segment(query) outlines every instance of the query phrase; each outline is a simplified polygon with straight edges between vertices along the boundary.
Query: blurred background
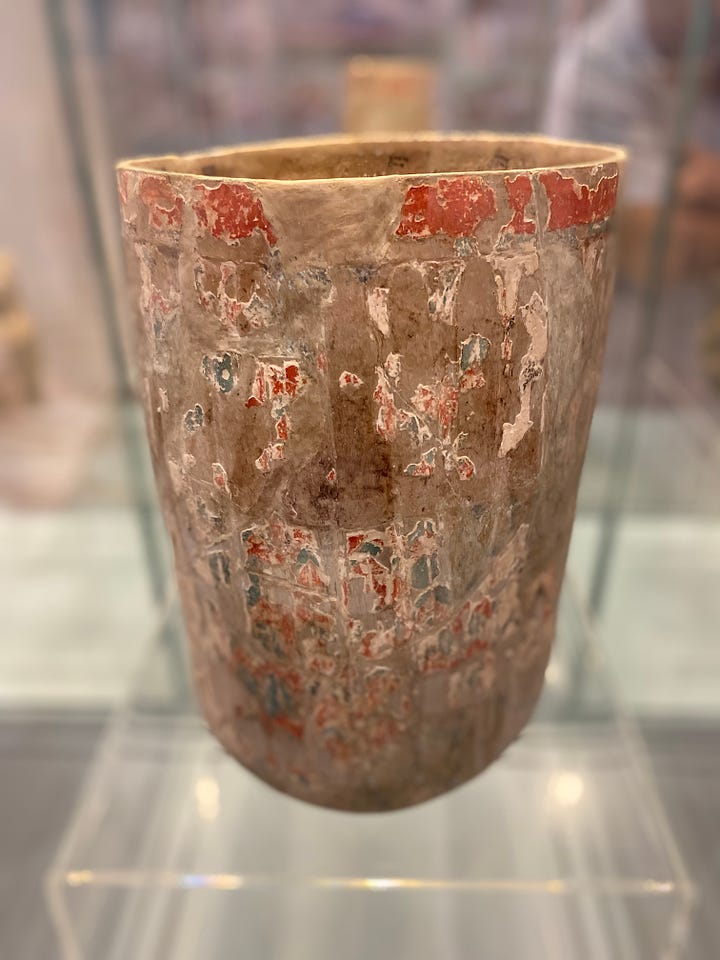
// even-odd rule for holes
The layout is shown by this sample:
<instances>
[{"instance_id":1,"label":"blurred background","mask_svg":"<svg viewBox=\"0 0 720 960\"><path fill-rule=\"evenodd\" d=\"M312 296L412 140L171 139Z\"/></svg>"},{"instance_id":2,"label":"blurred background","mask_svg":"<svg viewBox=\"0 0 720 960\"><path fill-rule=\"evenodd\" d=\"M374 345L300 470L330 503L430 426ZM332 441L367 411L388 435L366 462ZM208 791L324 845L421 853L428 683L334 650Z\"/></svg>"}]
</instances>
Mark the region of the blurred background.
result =
<instances>
[{"instance_id":1,"label":"blurred background","mask_svg":"<svg viewBox=\"0 0 720 960\"><path fill-rule=\"evenodd\" d=\"M4 134L0 165L0 824L0 957L200 957L189 948L98 948L96 929L127 929L123 905L98 927L97 906L58 905L83 836L83 870L90 870L99 840L86 824L128 774L128 731L163 754L145 787L154 796L172 764L154 738L165 734L164 718L193 717L167 547L158 514L125 344L126 317L112 166L119 157L381 125L518 131L625 144L631 155L618 222L619 274L602 383L583 479L568 570L573 608L564 623L573 650L551 664L552 723L575 714L596 684L597 657L607 661L604 720L640 734L622 749L651 763L641 793L662 809L662 848L677 854L675 892L694 884L699 902L666 940L604 952L553 952L546 956L684 956L710 960L720 955L720 930L711 905L720 895L720 193L720 3L713 0L210 0L28 0L5 9L0 37L0 111ZM395 67L411 76L407 104L395 107L381 62L348 63L360 55L403 59ZM142 810L125 808L127 834ZM154 860L154 870L168 870L168 852ZM127 876L140 869L127 852ZM593 942L604 943L605 917ZM221 789L211 776L204 795Z\"/></svg>"}]
</instances>

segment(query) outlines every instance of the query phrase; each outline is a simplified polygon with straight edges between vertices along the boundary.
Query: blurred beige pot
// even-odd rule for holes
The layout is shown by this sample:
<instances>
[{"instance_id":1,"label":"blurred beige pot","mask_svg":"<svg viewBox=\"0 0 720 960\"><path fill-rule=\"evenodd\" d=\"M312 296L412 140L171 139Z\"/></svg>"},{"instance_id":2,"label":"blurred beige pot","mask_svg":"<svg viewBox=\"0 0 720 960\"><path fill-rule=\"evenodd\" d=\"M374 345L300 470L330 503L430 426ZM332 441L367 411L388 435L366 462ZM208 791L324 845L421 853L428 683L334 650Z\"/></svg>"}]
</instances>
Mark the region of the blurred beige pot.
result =
<instances>
[{"instance_id":1,"label":"blurred beige pot","mask_svg":"<svg viewBox=\"0 0 720 960\"><path fill-rule=\"evenodd\" d=\"M393 58L378 58L359 56L351 59L347 64L344 115L344 129L349 133L407 133L433 128L436 71L431 63L422 60Z\"/></svg>"},{"instance_id":2,"label":"blurred beige pot","mask_svg":"<svg viewBox=\"0 0 720 960\"><path fill-rule=\"evenodd\" d=\"M0 250L0 411L38 400L40 393L39 386L36 325L18 292L15 261L10 254Z\"/></svg>"},{"instance_id":3,"label":"blurred beige pot","mask_svg":"<svg viewBox=\"0 0 720 960\"><path fill-rule=\"evenodd\" d=\"M417 803L465 781L493 761L524 727L541 689L552 638L578 483L598 382L612 283L607 231L617 192L621 155L616 149L531 138L424 135L414 139L289 141L200 155L136 160L119 165L119 187L149 435L165 516L172 538L198 696L212 730L231 753L268 783L311 802L355 810L379 810Z\"/></svg>"}]
</instances>

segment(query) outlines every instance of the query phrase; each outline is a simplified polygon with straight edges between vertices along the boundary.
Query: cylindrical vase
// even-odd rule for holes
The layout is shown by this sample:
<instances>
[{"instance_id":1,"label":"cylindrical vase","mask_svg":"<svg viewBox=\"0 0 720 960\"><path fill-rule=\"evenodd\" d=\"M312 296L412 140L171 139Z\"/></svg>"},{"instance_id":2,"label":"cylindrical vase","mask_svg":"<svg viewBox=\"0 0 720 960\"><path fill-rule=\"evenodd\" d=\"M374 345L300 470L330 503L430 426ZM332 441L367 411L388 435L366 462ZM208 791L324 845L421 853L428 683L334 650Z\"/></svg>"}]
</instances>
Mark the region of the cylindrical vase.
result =
<instances>
[{"instance_id":1,"label":"cylindrical vase","mask_svg":"<svg viewBox=\"0 0 720 960\"><path fill-rule=\"evenodd\" d=\"M149 438L163 511L172 540L197 696L210 728L228 751L262 779L297 798L346 810L383 810L414 804L461 784L491 763L522 729L536 704L550 652L578 485L598 383L613 279L608 232L624 156L619 149L538 138L428 134L398 139L334 138L280 142L193 155L132 160L119 165L118 174L130 289L137 308L136 341Z\"/></svg>"}]
</instances>

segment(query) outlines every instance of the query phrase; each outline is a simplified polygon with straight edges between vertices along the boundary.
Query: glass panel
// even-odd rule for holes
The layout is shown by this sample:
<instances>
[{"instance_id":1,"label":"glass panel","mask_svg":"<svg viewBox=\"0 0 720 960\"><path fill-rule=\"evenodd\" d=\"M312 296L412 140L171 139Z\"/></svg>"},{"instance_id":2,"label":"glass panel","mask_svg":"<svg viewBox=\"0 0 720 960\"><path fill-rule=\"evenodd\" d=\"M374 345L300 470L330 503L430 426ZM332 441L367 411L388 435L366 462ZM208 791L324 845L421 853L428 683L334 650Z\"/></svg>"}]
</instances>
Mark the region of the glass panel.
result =
<instances>
[{"instance_id":1,"label":"glass panel","mask_svg":"<svg viewBox=\"0 0 720 960\"><path fill-rule=\"evenodd\" d=\"M411 948L417 956L464 956L480 942L494 955L526 955L532 944L542 943L548 956L599 957L676 956L689 916L690 888L630 726L617 712L612 683L571 590L565 590L559 639L539 713L521 738L496 765L476 780L444 797L401 813L352 815L313 808L273 792L227 757L198 721L171 652L183 639L171 618L139 673L135 696L108 736L48 880L53 913L68 957L106 959L109 943L120 957L191 957L201 949L212 955L233 942L254 957L398 956Z\"/></svg>"}]
</instances>

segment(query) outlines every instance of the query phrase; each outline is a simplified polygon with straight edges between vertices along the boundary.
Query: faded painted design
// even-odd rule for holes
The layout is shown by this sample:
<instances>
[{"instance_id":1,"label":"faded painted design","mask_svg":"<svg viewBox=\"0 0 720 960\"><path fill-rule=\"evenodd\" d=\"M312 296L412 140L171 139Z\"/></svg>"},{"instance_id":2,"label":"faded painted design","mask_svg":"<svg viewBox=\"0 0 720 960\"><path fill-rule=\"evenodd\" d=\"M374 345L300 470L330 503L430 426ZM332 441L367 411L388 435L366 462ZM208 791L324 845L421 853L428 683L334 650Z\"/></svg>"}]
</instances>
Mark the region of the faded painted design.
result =
<instances>
[{"instance_id":1,"label":"faded painted design","mask_svg":"<svg viewBox=\"0 0 720 960\"><path fill-rule=\"evenodd\" d=\"M520 285L523 278L532 276L539 269L539 259L536 241L520 240L510 244L498 242L487 260L493 269L497 292L498 311L503 323L503 338L501 346L501 357L506 364L512 360L513 348L512 332L517 314Z\"/></svg>"},{"instance_id":2,"label":"faded painted design","mask_svg":"<svg viewBox=\"0 0 720 960\"><path fill-rule=\"evenodd\" d=\"M426 478L434 475L436 461L437 447L432 447L422 454L419 462L408 464L404 471L406 475L421 478Z\"/></svg>"},{"instance_id":3,"label":"faded painted design","mask_svg":"<svg viewBox=\"0 0 720 960\"><path fill-rule=\"evenodd\" d=\"M617 174L610 177L602 177L594 189L579 183L572 177L564 176L555 170L539 174L539 179L545 189L549 205L547 229L553 230L597 223L607 219L613 211L616 204L619 179Z\"/></svg>"},{"instance_id":4,"label":"faded painted design","mask_svg":"<svg viewBox=\"0 0 720 960\"><path fill-rule=\"evenodd\" d=\"M501 444L498 456L503 457L516 448L533 424L531 417L531 400L535 384L543 375L543 365L548 345L547 311L541 297L535 292L526 306L520 310L521 317L530 338L530 344L521 364L519 380L520 409L513 422L504 424Z\"/></svg>"},{"instance_id":5,"label":"faded painted design","mask_svg":"<svg viewBox=\"0 0 720 960\"><path fill-rule=\"evenodd\" d=\"M273 313L271 301L261 296L255 288L246 300L242 300L230 292L236 287L238 280L238 265L231 261L222 261L218 264L205 258L197 257L194 273L195 288L201 305L219 320L223 326L239 334L245 334L268 327L271 322Z\"/></svg>"},{"instance_id":6,"label":"faded painted design","mask_svg":"<svg viewBox=\"0 0 720 960\"><path fill-rule=\"evenodd\" d=\"M418 629L424 629L436 622L437 618L447 616L451 595L442 557L442 540L436 520L427 518L407 527L394 523L383 530L361 531L347 535L345 559L343 569L343 604L347 615L351 642L363 657L376 660L408 644Z\"/></svg>"},{"instance_id":7,"label":"faded painted design","mask_svg":"<svg viewBox=\"0 0 720 960\"><path fill-rule=\"evenodd\" d=\"M336 300L336 289L326 266L314 264L300 269L291 273L284 273L280 266L280 276L290 291L297 295L318 300L320 306L328 307ZM272 259L276 261L274 265L277 269L280 262L276 251Z\"/></svg>"},{"instance_id":8,"label":"faded painted design","mask_svg":"<svg viewBox=\"0 0 720 960\"><path fill-rule=\"evenodd\" d=\"M216 586L223 587L229 587L231 580L231 569L230 558L227 552L223 550L213 550L208 553L208 566L214 582Z\"/></svg>"},{"instance_id":9,"label":"faded painted design","mask_svg":"<svg viewBox=\"0 0 720 960\"><path fill-rule=\"evenodd\" d=\"M456 678L450 688L449 695L455 707L462 706L473 690L489 686L494 673L496 657L508 652L514 627L513 619L520 575L526 561L528 524L520 526L502 552L494 559L489 573L461 606L438 630L423 637L412 645L413 656L420 670L426 673L446 672L453 673Z\"/></svg>"},{"instance_id":10,"label":"faded painted design","mask_svg":"<svg viewBox=\"0 0 720 960\"><path fill-rule=\"evenodd\" d=\"M173 234L178 233L182 224L184 201L181 195L174 192L169 180L160 176L145 176L139 182L139 196L147 211L149 225L160 233ZM125 192L129 189L126 181L124 185Z\"/></svg>"},{"instance_id":11,"label":"faded painted design","mask_svg":"<svg viewBox=\"0 0 720 960\"><path fill-rule=\"evenodd\" d=\"M217 461L212 464L212 481L215 487L223 493L229 494L230 490L227 473L223 465Z\"/></svg>"},{"instance_id":12,"label":"faded painted design","mask_svg":"<svg viewBox=\"0 0 720 960\"><path fill-rule=\"evenodd\" d=\"M292 427L288 411L292 402L304 389L308 381L301 371L299 361L293 360L284 360L281 365L267 360L256 361L256 370L251 393L245 402L246 409L269 405L274 429L275 437L263 450L255 461L255 468L266 474L272 467L273 462L284 460L285 445L290 436Z\"/></svg>"},{"instance_id":13,"label":"faded painted design","mask_svg":"<svg viewBox=\"0 0 720 960\"><path fill-rule=\"evenodd\" d=\"M376 757L388 752L396 752L398 740L407 735L411 702L396 672L388 670L376 670L363 679L362 684L350 685L346 693L341 695L335 690L327 691L313 713L311 730L322 745L323 760L331 759L333 767L342 769L355 764L358 750L363 748Z\"/></svg>"},{"instance_id":14,"label":"faded painted design","mask_svg":"<svg viewBox=\"0 0 720 960\"><path fill-rule=\"evenodd\" d=\"M376 368L377 382L373 395L378 407L375 423L377 431L384 440L393 441L397 435L398 420L394 389L397 385L401 370L401 357L396 354L388 354L384 366Z\"/></svg>"},{"instance_id":15,"label":"faded painted design","mask_svg":"<svg viewBox=\"0 0 720 960\"><path fill-rule=\"evenodd\" d=\"M599 275L603 275L606 271L607 244L605 236L601 235L596 237L587 238L583 244L582 250L584 271L587 279L592 280Z\"/></svg>"},{"instance_id":16,"label":"faded painted design","mask_svg":"<svg viewBox=\"0 0 720 960\"><path fill-rule=\"evenodd\" d=\"M137 213L134 203L138 186L138 180L127 170L119 170L117 180L122 221L126 225L135 226L137 219Z\"/></svg>"},{"instance_id":17,"label":"faded painted design","mask_svg":"<svg viewBox=\"0 0 720 960\"><path fill-rule=\"evenodd\" d=\"M405 431L421 452L420 461L407 464L403 473L408 477L427 478L434 474L439 454L447 472L465 481L476 474L476 467L473 461L459 450L466 434L457 427L459 394L484 387L485 381L481 367L488 354L490 343L488 339L478 334L473 334L460 344L460 355L458 361L446 361L444 375L433 383L416 385L408 399L400 388L401 362L399 355L389 354L383 366L376 368L377 383L373 396L378 408L375 423L378 433L389 442L394 441L400 431Z\"/></svg>"},{"instance_id":18,"label":"faded painted design","mask_svg":"<svg viewBox=\"0 0 720 960\"><path fill-rule=\"evenodd\" d=\"M294 738L302 738L305 724L306 675L331 676L337 668L336 658L327 651L333 647L335 624L332 605L328 600L328 579L316 535L306 528L285 522L275 514L267 523L253 525L242 530L240 538L244 557L245 605L249 622L249 640L233 647L233 667L235 674L249 695L245 715L259 718L267 732L281 732Z\"/></svg>"},{"instance_id":19,"label":"faded painted design","mask_svg":"<svg viewBox=\"0 0 720 960\"><path fill-rule=\"evenodd\" d=\"M487 357L491 342L485 337L478 334L473 334L461 342L461 347L459 365L460 371L459 388L461 393L484 386L486 382L482 372L482 365Z\"/></svg>"},{"instance_id":20,"label":"faded painted design","mask_svg":"<svg viewBox=\"0 0 720 960\"><path fill-rule=\"evenodd\" d=\"M535 241L519 241L510 245L497 244L487 259L495 272L498 308L501 317L513 317L517 311L520 282L523 277L531 276L538 270L539 264L538 250Z\"/></svg>"},{"instance_id":21,"label":"faded painted design","mask_svg":"<svg viewBox=\"0 0 720 960\"><path fill-rule=\"evenodd\" d=\"M316 536L311 530L283 522L276 514L269 523L252 526L242 531L241 536L247 559L246 567L250 583L247 593L249 609L253 610L259 598L258 593L262 579L268 578L291 584L322 595L326 594L329 581L322 562Z\"/></svg>"},{"instance_id":22,"label":"faded painted design","mask_svg":"<svg viewBox=\"0 0 720 960\"><path fill-rule=\"evenodd\" d=\"M384 371L393 383L397 384L402 371L402 359L400 354L396 353L389 353L386 358L384 365Z\"/></svg>"},{"instance_id":23,"label":"faded painted design","mask_svg":"<svg viewBox=\"0 0 720 960\"><path fill-rule=\"evenodd\" d=\"M177 323L180 309L180 295L176 284L171 281L172 271L158 269L151 248L144 244L136 243L134 248L138 263L140 276L140 309L150 347L149 351L154 369L159 373L166 374L169 369L169 359L166 347L166 340L170 328Z\"/></svg>"},{"instance_id":24,"label":"faded painted design","mask_svg":"<svg viewBox=\"0 0 720 960\"><path fill-rule=\"evenodd\" d=\"M428 292L428 309L431 319L451 326L455 325L455 305L459 285L466 265L464 260L455 261L422 261L415 264L422 277Z\"/></svg>"},{"instance_id":25,"label":"faded painted design","mask_svg":"<svg viewBox=\"0 0 720 960\"><path fill-rule=\"evenodd\" d=\"M385 337L390 337L390 329L388 313L388 303L389 289L381 287L372 287L367 292L367 302L368 310L371 321L378 331Z\"/></svg>"},{"instance_id":26,"label":"faded painted design","mask_svg":"<svg viewBox=\"0 0 720 960\"><path fill-rule=\"evenodd\" d=\"M436 184L411 186L407 191L396 233L400 237L422 238L443 234L453 238L471 236L480 223L493 217L497 211L494 190L479 177L471 176L462 176L454 178L440 178Z\"/></svg>"}]
</instances>

